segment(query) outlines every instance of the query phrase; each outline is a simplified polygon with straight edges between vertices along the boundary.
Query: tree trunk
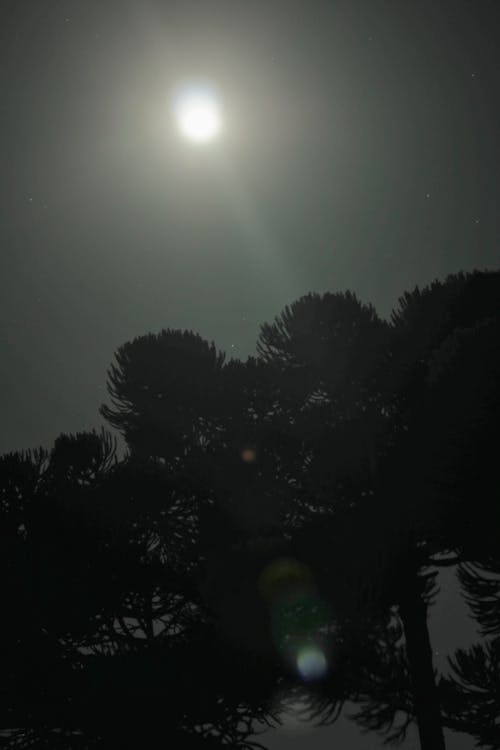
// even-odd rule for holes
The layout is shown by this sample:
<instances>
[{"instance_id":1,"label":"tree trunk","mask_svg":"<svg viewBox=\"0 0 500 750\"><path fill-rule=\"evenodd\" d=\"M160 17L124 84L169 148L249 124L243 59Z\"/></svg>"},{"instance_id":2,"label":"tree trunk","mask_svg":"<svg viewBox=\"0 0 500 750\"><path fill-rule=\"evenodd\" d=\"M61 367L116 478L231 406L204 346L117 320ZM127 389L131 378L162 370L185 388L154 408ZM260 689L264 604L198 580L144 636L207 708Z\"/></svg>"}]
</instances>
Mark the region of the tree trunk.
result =
<instances>
[{"instance_id":1,"label":"tree trunk","mask_svg":"<svg viewBox=\"0 0 500 750\"><path fill-rule=\"evenodd\" d=\"M445 746L438 693L435 681L430 640L427 622L427 606L422 597L422 586L416 575L415 585L405 594L404 600L400 604L400 614L404 627L407 653L413 687L413 697L419 732L421 750L445 750Z\"/></svg>"}]
</instances>

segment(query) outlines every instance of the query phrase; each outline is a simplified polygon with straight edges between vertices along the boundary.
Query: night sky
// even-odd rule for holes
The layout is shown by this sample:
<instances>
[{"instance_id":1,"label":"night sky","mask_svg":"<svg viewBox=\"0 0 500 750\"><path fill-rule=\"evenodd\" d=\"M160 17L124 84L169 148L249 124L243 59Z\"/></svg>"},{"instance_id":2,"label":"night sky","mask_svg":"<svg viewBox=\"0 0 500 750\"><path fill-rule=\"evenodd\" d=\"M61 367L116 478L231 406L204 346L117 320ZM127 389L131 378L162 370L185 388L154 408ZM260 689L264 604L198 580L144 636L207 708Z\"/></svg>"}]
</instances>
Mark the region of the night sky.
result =
<instances>
[{"instance_id":1,"label":"night sky","mask_svg":"<svg viewBox=\"0 0 500 750\"><path fill-rule=\"evenodd\" d=\"M193 329L236 358L252 354L260 323L271 320L287 304L306 292L351 289L386 316L402 291L457 271L499 267L500 85L500 3L496 0L333 0L324 3L311 0L198 0L2 0L0 7L0 301L0 452L51 444L56 435L99 426L98 406L105 400L106 370L117 347L134 336L168 327ZM172 91L184 81L203 78L217 88L223 104L224 131L214 143L194 146L179 136L171 112ZM341 726L311 736L275 737L272 747L326 747L339 740L343 750L372 750L381 746L373 735L360 739L358 729ZM444 616L433 615L438 640L444 641ZM449 638L462 644L468 623Z\"/></svg>"}]
</instances>

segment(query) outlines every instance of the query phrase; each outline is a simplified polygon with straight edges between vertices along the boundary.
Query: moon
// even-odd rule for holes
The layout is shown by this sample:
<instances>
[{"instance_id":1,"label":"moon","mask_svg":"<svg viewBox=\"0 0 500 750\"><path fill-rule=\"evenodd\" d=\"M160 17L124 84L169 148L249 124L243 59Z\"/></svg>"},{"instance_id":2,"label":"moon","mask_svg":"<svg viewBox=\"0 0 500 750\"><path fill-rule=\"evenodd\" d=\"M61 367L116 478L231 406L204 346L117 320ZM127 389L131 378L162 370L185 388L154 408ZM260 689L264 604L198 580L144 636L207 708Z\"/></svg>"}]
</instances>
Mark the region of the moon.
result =
<instances>
[{"instance_id":1,"label":"moon","mask_svg":"<svg viewBox=\"0 0 500 750\"><path fill-rule=\"evenodd\" d=\"M216 93L207 87L189 86L176 95L174 106L174 113L178 128L182 136L191 142L203 144L213 141L219 136L222 129L222 119L220 103Z\"/></svg>"}]
</instances>

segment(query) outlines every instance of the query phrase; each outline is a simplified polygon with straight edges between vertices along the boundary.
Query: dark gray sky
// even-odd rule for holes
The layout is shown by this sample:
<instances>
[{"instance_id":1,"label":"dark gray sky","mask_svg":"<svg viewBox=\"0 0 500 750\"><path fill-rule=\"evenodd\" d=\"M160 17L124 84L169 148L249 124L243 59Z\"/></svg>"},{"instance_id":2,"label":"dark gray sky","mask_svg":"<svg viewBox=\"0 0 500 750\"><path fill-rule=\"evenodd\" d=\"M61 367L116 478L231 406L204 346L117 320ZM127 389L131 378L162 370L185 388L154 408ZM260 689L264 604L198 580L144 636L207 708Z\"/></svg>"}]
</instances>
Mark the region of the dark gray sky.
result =
<instances>
[{"instance_id":1,"label":"dark gray sky","mask_svg":"<svg viewBox=\"0 0 500 750\"><path fill-rule=\"evenodd\" d=\"M298 296L309 291L352 289L386 314L404 289L460 269L498 267L500 215L498 211L500 52L498 3L494 1L312 0L216 0L169 2L162 0L2 0L0 22L1 137L0 142L0 337L1 451L49 443L60 431L72 431L98 424L97 408L104 399L105 371L117 346L135 335L169 326L193 328L233 354L244 356L253 349L258 327ZM174 130L168 104L171 88L186 77L202 75L214 81L224 98L226 132L217 143L200 150L182 141Z\"/></svg>"},{"instance_id":2,"label":"dark gray sky","mask_svg":"<svg viewBox=\"0 0 500 750\"><path fill-rule=\"evenodd\" d=\"M59 434L99 425L98 408L105 398L106 369L117 346L134 336L166 327L193 328L235 357L252 353L260 322L272 319L288 302L309 291L351 289L386 315L404 290L458 270L499 266L500 84L500 12L498 0L329 0L198 0L3 0L0 6L0 306L0 452L50 443ZM215 83L223 98L226 127L222 138L203 149L181 141L172 123L168 97L180 80L201 76ZM373 738L349 741L346 734L343 749L376 747Z\"/></svg>"}]
</instances>

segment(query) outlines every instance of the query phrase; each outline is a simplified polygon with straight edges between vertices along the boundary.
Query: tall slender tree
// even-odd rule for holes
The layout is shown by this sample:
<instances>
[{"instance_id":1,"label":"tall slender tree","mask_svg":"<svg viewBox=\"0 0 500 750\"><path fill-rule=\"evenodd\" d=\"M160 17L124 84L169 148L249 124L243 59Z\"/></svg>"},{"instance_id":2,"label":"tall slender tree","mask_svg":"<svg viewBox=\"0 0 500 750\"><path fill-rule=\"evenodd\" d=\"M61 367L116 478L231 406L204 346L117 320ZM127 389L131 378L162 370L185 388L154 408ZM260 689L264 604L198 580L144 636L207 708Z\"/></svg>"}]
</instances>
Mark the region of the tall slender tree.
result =
<instances>
[{"instance_id":1,"label":"tall slender tree","mask_svg":"<svg viewBox=\"0 0 500 750\"><path fill-rule=\"evenodd\" d=\"M318 441L309 464L311 480L304 507L316 515L306 525L306 554L316 570L324 569L333 602L343 601L336 578L348 571L339 587L349 589L348 605L359 607L367 597L396 606L405 627L406 650L413 687L413 702L423 748L444 748L427 621L429 581L424 574L429 565L444 564L441 554L460 547L452 503L464 499L462 489L467 467L451 470L451 463L464 461L461 449L466 434L477 455L489 428L479 417L490 403L491 379L488 342L498 317L499 273L473 273L454 277L404 296L393 315L389 332L358 303L357 314L366 324L354 323L353 296L308 296L286 310L272 325L263 326L259 350L266 361L310 374L302 377L303 397L299 412L310 414L319 425ZM349 524L351 543L339 538L339 509L357 507L360 515ZM358 446L368 446L368 451L358 448L355 466L342 461L346 436L358 433ZM459 393L470 365L465 364L470 356L476 370L473 393ZM363 330L370 339L369 356L366 360L359 353ZM345 551L346 544L358 552L355 560L336 554L335 548ZM498 419L498 405L488 416L490 426ZM471 420L478 426L472 438L469 434ZM311 344L321 330L320 346ZM312 320L314 329L308 339L307 330ZM468 462L477 468L486 461ZM298 535L304 545L304 529ZM316 413L309 407L316 401ZM449 422L450 413L457 415Z\"/></svg>"}]
</instances>

